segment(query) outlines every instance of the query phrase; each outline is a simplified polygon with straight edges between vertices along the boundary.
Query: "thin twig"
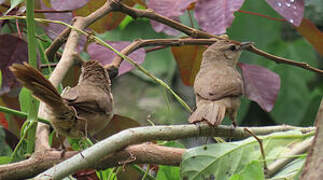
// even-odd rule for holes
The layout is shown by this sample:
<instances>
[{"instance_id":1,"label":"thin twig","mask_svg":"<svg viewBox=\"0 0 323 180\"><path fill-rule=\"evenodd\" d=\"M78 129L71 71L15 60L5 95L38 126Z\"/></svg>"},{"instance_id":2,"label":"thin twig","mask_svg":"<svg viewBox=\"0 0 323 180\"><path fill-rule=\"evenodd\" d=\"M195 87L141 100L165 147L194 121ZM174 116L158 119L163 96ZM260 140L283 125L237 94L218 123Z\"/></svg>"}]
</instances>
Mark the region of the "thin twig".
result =
<instances>
[{"instance_id":1,"label":"thin twig","mask_svg":"<svg viewBox=\"0 0 323 180\"><path fill-rule=\"evenodd\" d=\"M214 38L212 39L197 39L188 38L184 39L161 39L141 40L136 40L129 45L120 52L123 54L128 55L140 48L150 46L174 46L193 45L210 45L218 41L219 40ZM107 67L113 66L117 68L119 67L123 59L123 58L119 56L115 56L113 60L112 59L112 63L106 66Z\"/></svg>"},{"instance_id":2,"label":"thin twig","mask_svg":"<svg viewBox=\"0 0 323 180\"><path fill-rule=\"evenodd\" d=\"M273 55L261 50L257 48L253 45L252 45L248 47L247 50L254 53L267 58L276 62L277 63L282 63L291 65L299 67L316 72L322 74L323 74L323 70L313 67L306 63L302 62L298 62L285 58Z\"/></svg>"},{"instance_id":3,"label":"thin twig","mask_svg":"<svg viewBox=\"0 0 323 180\"><path fill-rule=\"evenodd\" d=\"M245 128L243 129L247 132L257 140L259 144L261 153L262 155L264 166L265 173L267 170L268 170L266 160L265 153L264 151L262 139L258 138L254 133L247 128Z\"/></svg>"}]
</instances>

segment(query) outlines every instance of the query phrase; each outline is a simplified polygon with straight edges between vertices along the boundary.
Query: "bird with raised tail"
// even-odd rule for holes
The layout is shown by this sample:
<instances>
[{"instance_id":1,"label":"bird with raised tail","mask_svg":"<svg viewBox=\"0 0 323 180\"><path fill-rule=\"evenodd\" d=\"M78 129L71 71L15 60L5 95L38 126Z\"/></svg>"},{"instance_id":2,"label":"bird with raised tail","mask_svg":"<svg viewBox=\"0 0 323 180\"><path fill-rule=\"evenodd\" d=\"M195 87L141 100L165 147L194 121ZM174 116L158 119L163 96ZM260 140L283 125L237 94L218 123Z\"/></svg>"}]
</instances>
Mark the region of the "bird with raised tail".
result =
<instances>
[{"instance_id":1,"label":"bird with raised tail","mask_svg":"<svg viewBox=\"0 0 323 180\"><path fill-rule=\"evenodd\" d=\"M227 40L219 40L213 44L204 52L199 72L196 76L194 83L194 90L196 97L196 109L189 118L189 123L206 122L213 126L219 125L226 115L231 119L234 126L236 126L236 118L239 106L240 106L240 97L243 93L243 81L239 72L237 71L236 66L241 53L244 48L249 46L251 42L245 43L240 43Z\"/></svg>"},{"instance_id":2,"label":"bird with raised tail","mask_svg":"<svg viewBox=\"0 0 323 180\"><path fill-rule=\"evenodd\" d=\"M14 64L9 67L16 77L25 87L31 91L34 97L45 103L49 112L49 119L58 134L73 138L79 138L84 137L87 135L94 135L107 126L113 116L113 99L111 91L111 83L109 75L106 69L97 61L91 60L83 64L80 77L77 86L70 88L65 88L61 95L58 92L54 86L36 69L26 63L22 64Z\"/></svg>"}]
</instances>

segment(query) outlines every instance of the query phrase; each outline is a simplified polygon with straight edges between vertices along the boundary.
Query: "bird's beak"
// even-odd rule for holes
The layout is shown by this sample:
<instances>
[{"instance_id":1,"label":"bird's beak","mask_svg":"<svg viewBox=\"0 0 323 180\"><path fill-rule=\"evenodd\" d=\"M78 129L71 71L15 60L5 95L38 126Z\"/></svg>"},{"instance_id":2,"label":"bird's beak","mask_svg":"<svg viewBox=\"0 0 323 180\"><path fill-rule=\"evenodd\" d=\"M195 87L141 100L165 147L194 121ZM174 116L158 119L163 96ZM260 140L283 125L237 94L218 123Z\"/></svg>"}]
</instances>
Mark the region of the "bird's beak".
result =
<instances>
[{"instance_id":1,"label":"bird's beak","mask_svg":"<svg viewBox=\"0 0 323 180\"><path fill-rule=\"evenodd\" d=\"M253 42L247 41L249 42L241 42L240 45L240 49L242 49L243 50L248 48L254 44L254 42Z\"/></svg>"}]
</instances>

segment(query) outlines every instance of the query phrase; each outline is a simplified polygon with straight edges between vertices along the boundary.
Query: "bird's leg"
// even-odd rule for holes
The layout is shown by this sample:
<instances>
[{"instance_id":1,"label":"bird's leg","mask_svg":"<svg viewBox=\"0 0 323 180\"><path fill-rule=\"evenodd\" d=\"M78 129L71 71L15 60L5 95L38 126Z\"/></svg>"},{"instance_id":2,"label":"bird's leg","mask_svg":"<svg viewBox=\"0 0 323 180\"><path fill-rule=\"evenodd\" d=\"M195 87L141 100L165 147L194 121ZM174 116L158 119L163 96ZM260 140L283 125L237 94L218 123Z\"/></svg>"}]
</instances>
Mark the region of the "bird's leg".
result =
<instances>
[{"instance_id":1,"label":"bird's leg","mask_svg":"<svg viewBox=\"0 0 323 180\"><path fill-rule=\"evenodd\" d=\"M236 128L237 126L236 118L237 116L237 111L230 111L229 113L229 117L232 122L233 127Z\"/></svg>"}]
</instances>

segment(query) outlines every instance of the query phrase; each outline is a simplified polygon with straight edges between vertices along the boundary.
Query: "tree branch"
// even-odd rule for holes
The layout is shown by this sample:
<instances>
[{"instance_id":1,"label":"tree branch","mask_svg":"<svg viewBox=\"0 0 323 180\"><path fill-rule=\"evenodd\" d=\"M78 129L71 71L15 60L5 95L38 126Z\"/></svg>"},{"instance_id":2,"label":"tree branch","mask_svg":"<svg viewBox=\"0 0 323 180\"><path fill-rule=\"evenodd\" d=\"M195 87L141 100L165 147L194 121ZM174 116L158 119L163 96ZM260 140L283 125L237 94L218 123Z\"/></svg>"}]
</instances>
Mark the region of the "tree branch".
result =
<instances>
[{"instance_id":1,"label":"tree branch","mask_svg":"<svg viewBox=\"0 0 323 180\"><path fill-rule=\"evenodd\" d=\"M174 140L183 138L203 136L216 136L225 137L244 138L250 136L250 134L244 131L244 127L233 128L230 126L223 126L211 127L205 124L199 126L195 125L184 125L162 126L153 126L133 128L125 130L95 144L87 149L67 160L62 162L54 167L38 175L35 179L60 179L79 170L93 167L101 159L107 155L115 152L129 145L156 140ZM260 135L264 135L276 131L284 131L293 129L297 129L308 132L314 129L312 128L300 128L289 126L273 126L271 127L249 127L248 129L255 134Z\"/></svg>"},{"instance_id":2,"label":"tree branch","mask_svg":"<svg viewBox=\"0 0 323 180\"><path fill-rule=\"evenodd\" d=\"M310 180L319 179L323 177L323 165L322 167L323 158L322 154L323 150L323 97L316 117L315 125L317 129L317 130L315 134L314 141L309 151L309 153L306 160L305 166L301 175L300 179L305 180Z\"/></svg>"},{"instance_id":3,"label":"tree branch","mask_svg":"<svg viewBox=\"0 0 323 180\"><path fill-rule=\"evenodd\" d=\"M166 25L184 33L194 38L211 38L224 39L222 37L210 34L206 32L202 31L183 25L183 24L169 18L165 16L163 16L157 13L150 9L143 10L130 7L119 1L112 0L112 2L111 6L113 6L114 11L122 12L123 13L127 14L135 19L139 17L139 18L144 17L151 19Z\"/></svg>"},{"instance_id":4,"label":"tree branch","mask_svg":"<svg viewBox=\"0 0 323 180\"><path fill-rule=\"evenodd\" d=\"M218 41L219 40L214 38L210 39L195 39L188 38L184 39L161 39L141 40L136 40L129 45L121 51L122 54L127 55L131 54L131 53L140 48L150 46L174 46L193 45L210 45ZM105 66L108 68L112 66L118 68L119 68L120 65L123 59L123 58L119 56L115 56L111 64Z\"/></svg>"},{"instance_id":5,"label":"tree branch","mask_svg":"<svg viewBox=\"0 0 323 180\"><path fill-rule=\"evenodd\" d=\"M128 147L118 152L109 155L103 158L98 162L91 168L99 169L103 169L120 166L125 162L129 162L131 164L141 164L146 163L166 165L178 166L181 161L181 156L187 149L166 147L148 143L143 144L128 146ZM69 158L80 152L73 151L67 152L61 157L63 151L52 151L50 150L45 152L38 152L32 155L32 157L26 160L6 165L0 165L0 179L13 180L17 180L30 178L37 175L42 172L51 167L52 167L68 158ZM133 156L135 158L131 161L130 161Z\"/></svg>"},{"instance_id":6,"label":"tree branch","mask_svg":"<svg viewBox=\"0 0 323 180\"><path fill-rule=\"evenodd\" d=\"M246 49L251 52L259 55L272 60L276 62L277 63L282 63L291 65L299 67L315 72L322 74L323 74L323 70L313 67L306 63L302 62L298 62L285 58L277 56L271 54L261 50L257 48L253 45L250 46Z\"/></svg>"}]
</instances>

